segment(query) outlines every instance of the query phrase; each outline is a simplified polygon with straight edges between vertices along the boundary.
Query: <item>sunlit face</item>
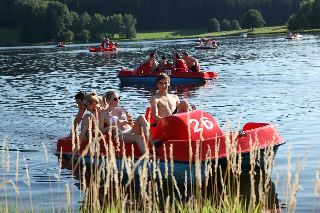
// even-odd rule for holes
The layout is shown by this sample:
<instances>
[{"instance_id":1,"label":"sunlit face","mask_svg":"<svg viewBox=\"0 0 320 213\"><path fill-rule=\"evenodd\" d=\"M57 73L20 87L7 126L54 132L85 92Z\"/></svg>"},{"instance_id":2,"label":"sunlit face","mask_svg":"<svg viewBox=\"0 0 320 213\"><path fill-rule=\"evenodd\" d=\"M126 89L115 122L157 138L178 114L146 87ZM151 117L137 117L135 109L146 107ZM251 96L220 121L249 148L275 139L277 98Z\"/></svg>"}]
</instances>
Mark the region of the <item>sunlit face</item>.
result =
<instances>
[{"instance_id":1,"label":"sunlit face","mask_svg":"<svg viewBox=\"0 0 320 213\"><path fill-rule=\"evenodd\" d=\"M187 55L183 54L183 59L185 60L189 57Z\"/></svg>"},{"instance_id":2,"label":"sunlit face","mask_svg":"<svg viewBox=\"0 0 320 213\"><path fill-rule=\"evenodd\" d=\"M86 110L86 107L84 106L82 101L80 100L82 99L76 99L76 103L77 103L79 109Z\"/></svg>"},{"instance_id":3,"label":"sunlit face","mask_svg":"<svg viewBox=\"0 0 320 213\"><path fill-rule=\"evenodd\" d=\"M84 106L88 111L93 112L94 112L96 104L94 102L90 103L86 100L84 100L83 103Z\"/></svg>"},{"instance_id":4,"label":"sunlit face","mask_svg":"<svg viewBox=\"0 0 320 213\"><path fill-rule=\"evenodd\" d=\"M108 103L110 106L117 107L118 107L120 103L120 96L116 93L115 93L108 99Z\"/></svg>"},{"instance_id":5,"label":"sunlit face","mask_svg":"<svg viewBox=\"0 0 320 213\"><path fill-rule=\"evenodd\" d=\"M157 86L159 88L159 92L160 91L168 90L169 85L170 87L170 81L169 83L168 79L160 79L162 80L158 81Z\"/></svg>"}]
</instances>

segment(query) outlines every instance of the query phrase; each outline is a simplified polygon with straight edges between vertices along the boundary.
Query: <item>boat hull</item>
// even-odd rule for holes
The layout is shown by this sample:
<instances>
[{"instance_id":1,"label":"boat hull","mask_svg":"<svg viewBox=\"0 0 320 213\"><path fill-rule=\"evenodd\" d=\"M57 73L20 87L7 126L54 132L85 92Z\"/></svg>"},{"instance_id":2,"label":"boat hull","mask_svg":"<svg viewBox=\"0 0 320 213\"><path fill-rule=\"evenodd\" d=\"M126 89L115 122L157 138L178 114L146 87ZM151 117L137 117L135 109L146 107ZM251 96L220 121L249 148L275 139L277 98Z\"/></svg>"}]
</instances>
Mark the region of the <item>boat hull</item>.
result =
<instances>
[{"instance_id":1,"label":"boat hull","mask_svg":"<svg viewBox=\"0 0 320 213\"><path fill-rule=\"evenodd\" d=\"M112 47L100 48L92 47L88 50L91 52L102 52L109 51L113 51L118 49L118 48L114 46Z\"/></svg>"},{"instance_id":2,"label":"boat hull","mask_svg":"<svg viewBox=\"0 0 320 213\"><path fill-rule=\"evenodd\" d=\"M264 170L264 155L268 155L274 158L279 146L285 143L274 125L269 123L255 123L251 122L244 125L242 131L228 134L224 134L219 125L212 116L205 112L200 110L196 110L188 113L182 113L165 117L159 121L155 127L151 127L151 132L153 139L162 139L163 145L159 146L154 154L155 160L160 162L159 167L161 172L167 172L168 164L173 165L175 178L180 179L185 177L185 172L190 173L190 166L194 168L197 164L203 174L205 166L209 163L218 161L219 165L226 166L229 158L235 155L237 159L241 154L241 167L249 170L252 166L256 169ZM125 158L134 160L129 167L136 163L142 166L144 161L138 162L141 157L141 154L136 144L126 144L121 141L112 140L108 135L104 135L104 140L84 140L81 145L79 151L74 155L78 156L83 155L79 159L83 160L87 163L91 163L90 158L91 154L96 155L101 163L101 157L108 156L112 156L119 161L118 168L123 168L121 166ZM58 140L56 155L61 153L66 156L72 156L73 152L72 137L63 137ZM146 118L152 125L153 121L150 118L150 107L146 114ZM150 153L153 153L153 149L149 146ZM149 169L153 169L153 165L149 165ZM169 163L172 155L172 164ZM249 159L255 159L253 163ZM176 130L178 125L179 131ZM196 174L192 173L192 176Z\"/></svg>"},{"instance_id":3,"label":"boat hull","mask_svg":"<svg viewBox=\"0 0 320 213\"><path fill-rule=\"evenodd\" d=\"M169 75L171 84L199 84L204 83L209 80L218 78L216 72L209 72L211 71L203 72L180 72L171 66L173 65L169 65L163 68L159 71L151 71L151 66L140 66L137 70L133 71L129 69L123 69L118 72L118 77L122 83L131 83L146 84L150 84L155 85L156 77L161 73L165 73Z\"/></svg>"},{"instance_id":4,"label":"boat hull","mask_svg":"<svg viewBox=\"0 0 320 213\"><path fill-rule=\"evenodd\" d=\"M195 46L195 49L217 49L217 47L209 46Z\"/></svg>"}]
</instances>

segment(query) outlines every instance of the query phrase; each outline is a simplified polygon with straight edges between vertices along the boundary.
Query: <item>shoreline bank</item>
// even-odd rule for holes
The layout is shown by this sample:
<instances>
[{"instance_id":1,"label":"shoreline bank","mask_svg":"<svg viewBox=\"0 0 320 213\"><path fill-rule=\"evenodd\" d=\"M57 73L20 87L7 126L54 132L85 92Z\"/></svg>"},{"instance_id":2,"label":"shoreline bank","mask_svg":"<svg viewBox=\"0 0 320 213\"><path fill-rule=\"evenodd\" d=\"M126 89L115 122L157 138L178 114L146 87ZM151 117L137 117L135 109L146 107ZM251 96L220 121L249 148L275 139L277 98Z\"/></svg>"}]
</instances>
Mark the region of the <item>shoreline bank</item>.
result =
<instances>
[{"instance_id":1,"label":"shoreline bank","mask_svg":"<svg viewBox=\"0 0 320 213\"><path fill-rule=\"evenodd\" d=\"M239 36L243 33L245 33L249 36L256 36L276 34L285 34L289 32L286 26L275 26L271 27L254 28L254 32L247 29L243 29L227 31L204 33L207 29L205 28L179 29L164 30L154 31L143 31L137 32L135 39L121 39L116 37L110 40L117 42L143 41L167 40L178 39L195 39L203 37L206 38L232 36ZM50 42L28 43L22 43L15 41L6 41L3 37L0 29L0 39L4 42L0 43L0 47L7 47L30 46L38 46L51 45L55 45L60 41L54 42ZM312 29L310 30L305 30L293 31L293 33L298 33L302 34L309 33L320 33L320 29ZM82 44L77 42L64 42L65 45L72 44ZM17 35L13 37L16 39L20 36ZM92 43L99 43L99 41L93 42ZM4 30L7 32L7 29ZM18 31L15 31L16 34Z\"/></svg>"}]
</instances>

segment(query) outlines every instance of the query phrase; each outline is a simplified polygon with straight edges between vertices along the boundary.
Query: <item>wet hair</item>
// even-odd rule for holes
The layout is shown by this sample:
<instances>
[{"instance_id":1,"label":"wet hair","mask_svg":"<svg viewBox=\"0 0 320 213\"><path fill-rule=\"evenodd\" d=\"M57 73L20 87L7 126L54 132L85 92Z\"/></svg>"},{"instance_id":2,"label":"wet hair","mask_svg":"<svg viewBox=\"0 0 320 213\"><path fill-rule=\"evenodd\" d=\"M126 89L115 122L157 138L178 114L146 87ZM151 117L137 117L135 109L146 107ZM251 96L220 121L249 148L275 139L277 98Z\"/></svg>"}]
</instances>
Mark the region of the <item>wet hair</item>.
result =
<instances>
[{"instance_id":1,"label":"wet hair","mask_svg":"<svg viewBox=\"0 0 320 213\"><path fill-rule=\"evenodd\" d=\"M177 52L175 52L176 58L177 59L181 59L181 57L179 53Z\"/></svg>"},{"instance_id":2,"label":"wet hair","mask_svg":"<svg viewBox=\"0 0 320 213\"><path fill-rule=\"evenodd\" d=\"M151 53L150 56L151 59L154 55L155 57L155 53Z\"/></svg>"},{"instance_id":3,"label":"wet hair","mask_svg":"<svg viewBox=\"0 0 320 213\"><path fill-rule=\"evenodd\" d=\"M79 91L75 96L76 101L77 99L81 99L82 103L84 98L87 94L85 91Z\"/></svg>"},{"instance_id":4,"label":"wet hair","mask_svg":"<svg viewBox=\"0 0 320 213\"><path fill-rule=\"evenodd\" d=\"M156 79L156 84L158 84L160 80L165 79L167 79L168 83L170 83L170 79L169 75L168 75L165 73L162 73L158 74L158 75Z\"/></svg>"},{"instance_id":5,"label":"wet hair","mask_svg":"<svg viewBox=\"0 0 320 213\"><path fill-rule=\"evenodd\" d=\"M163 55L162 58L162 60L166 60L167 59L166 55Z\"/></svg>"},{"instance_id":6,"label":"wet hair","mask_svg":"<svg viewBox=\"0 0 320 213\"><path fill-rule=\"evenodd\" d=\"M182 54L188 56L189 56L189 53L187 51Z\"/></svg>"},{"instance_id":7,"label":"wet hair","mask_svg":"<svg viewBox=\"0 0 320 213\"><path fill-rule=\"evenodd\" d=\"M92 91L92 93L87 94L84 98L83 100L85 100L89 103L92 104L90 103L96 102L94 103L99 104L99 99L98 99L96 91Z\"/></svg>"},{"instance_id":8,"label":"wet hair","mask_svg":"<svg viewBox=\"0 0 320 213\"><path fill-rule=\"evenodd\" d=\"M116 91L109 91L105 93L105 96L104 94L102 99L103 105L105 105L106 107L107 103L106 100L112 98L110 97L116 93Z\"/></svg>"}]
</instances>

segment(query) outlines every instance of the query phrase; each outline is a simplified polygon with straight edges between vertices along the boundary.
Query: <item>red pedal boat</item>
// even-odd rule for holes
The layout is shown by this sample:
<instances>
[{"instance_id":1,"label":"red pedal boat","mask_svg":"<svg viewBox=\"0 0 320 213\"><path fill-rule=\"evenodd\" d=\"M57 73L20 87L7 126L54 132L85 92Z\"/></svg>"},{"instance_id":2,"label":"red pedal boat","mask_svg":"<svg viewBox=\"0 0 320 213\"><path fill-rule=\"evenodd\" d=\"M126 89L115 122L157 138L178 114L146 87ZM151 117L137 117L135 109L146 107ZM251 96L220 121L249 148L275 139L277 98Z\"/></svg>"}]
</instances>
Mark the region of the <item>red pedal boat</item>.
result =
<instances>
[{"instance_id":1,"label":"red pedal boat","mask_svg":"<svg viewBox=\"0 0 320 213\"><path fill-rule=\"evenodd\" d=\"M195 46L196 49L217 49L217 46Z\"/></svg>"},{"instance_id":2,"label":"red pedal boat","mask_svg":"<svg viewBox=\"0 0 320 213\"><path fill-rule=\"evenodd\" d=\"M65 47L67 46L63 44L60 44L56 45L56 47Z\"/></svg>"},{"instance_id":3,"label":"red pedal boat","mask_svg":"<svg viewBox=\"0 0 320 213\"><path fill-rule=\"evenodd\" d=\"M118 47L114 46L110 46L108 47L103 48L99 47L98 48L96 47L92 47L89 49L91 53L92 52L102 52L109 51L113 51L118 49Z\"/></svg>"},{"instance_id":4,"label":"red pedal boat","mask_svg":"<svg viewBox=\"0 0 320 213\"><path fill-rule=\"evenodd\" d=\"M135 70L126 69L122 68L118 74L118 78L120 79L121 83L128 83L149 84L155 84L157 75L163 72L170 76L170 84L200 84L212 79L217 79L217 73L209 71L203 72L192 72L180 71L174 68L172 64L167 64L158 71L151 71L151 66L145 65L139 67Z\"/></svg>"},{"instance_id":5,"label":"red pedal boat","mask_svg":"<svg viewBox=\"0 0 320 213\"><path fill-rule=\"evenodd\" d=\"M204 42L210 39L204 38L197 38L199 39L193 41L198 42Z\"/></svg>"},{"instance_id":6,"label":"red pedal boat","mask_svg":"<svg viewBox=\"0 0 320 213\"><path fill-rule=\"evenodd\" d=\"M161 172L165 173L165 169L170 169L170 153L172 153L174 164L174 175L176 179L185 180L185 170L189 175L190 167L190 162L194 166L198 162L202 162L200 166L203 173L205 165L209 161L217 161L221 165L227 165L227 157L233 153L237 155L241 154L242 164L243 169L251 169L250 158L250 151L260 152L260 159L255 158L259 163L261 169L264 170L264 151L269 147L270 155L274 156L279 146L285 143L274 125L270 123L247 123L240 132L233 132L229 134L224 134L219 125L213 117L204 111L198 110L187 113L181 113L165 117L159 121L156 127L151 127L152 137L155 139L161 139L163 144L158 147L155 153L155 157L161 161L159 167ZM90 164L90 150L94 152L98 152L100 156L115 156L120 161L125 160L124 156L129 157L137 162L141 154L136 144L130 144L118 143L105 134L105 142L102 140L93 143L83 159ZM72 141L71 137L63 137L58 139L56 155L61 153L69 158L72 154ZM89 140L84 140L81 146L78 154L82 153L89 144ZM152 120L148 119L149 116L150 106L146 113L147 120L152 124ZM134 173L138 176L138 170Z\"/></svg>"}]
</instances>

